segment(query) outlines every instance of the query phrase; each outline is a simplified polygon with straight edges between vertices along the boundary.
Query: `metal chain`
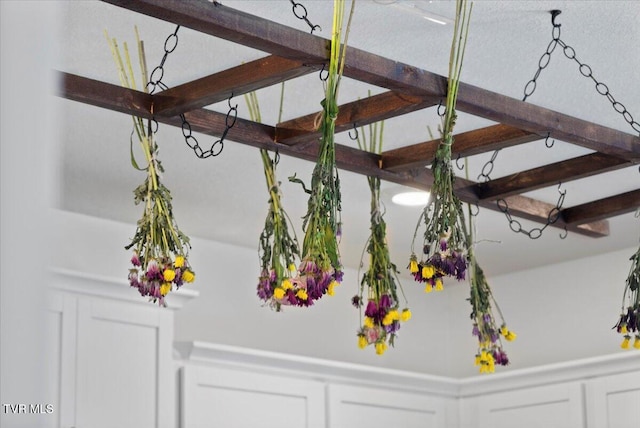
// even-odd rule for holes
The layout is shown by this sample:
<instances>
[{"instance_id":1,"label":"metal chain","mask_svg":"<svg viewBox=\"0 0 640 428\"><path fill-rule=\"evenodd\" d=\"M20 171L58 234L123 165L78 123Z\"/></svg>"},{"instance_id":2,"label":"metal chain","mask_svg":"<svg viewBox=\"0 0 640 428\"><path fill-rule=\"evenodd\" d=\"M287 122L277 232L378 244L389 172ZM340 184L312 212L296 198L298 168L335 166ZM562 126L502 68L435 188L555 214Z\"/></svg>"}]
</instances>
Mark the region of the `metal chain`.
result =
<instances>
[{"instance_id":1,"label":"metal chain","mask_svg":"<svg viewBox=\"0 0 640 428\"><path fill-rule=\"evenodd\" d=\"M626 122L640 135L640 123L637 122L623 104L616 100L609 90L608 86L594 77L591 67L587 64L580 61L577 57L574 48L564 42L560 38L561 29L560 31L561 24L556 23L555 19L562 12L559 10L551 10L552 20L552 39L545 52L541 57L538 64L538 68L533 78L527 84L524 89L524 102L535 91L537 80L542 70L546 68L550 62L551 54L555 49L557 45L561 46L566 57L576 62L580 73L585 77L590 78L595 85L596 91L601 95L607 97L615 111L622 115Z\"/></svg>"},{"instance_id":2,"label":"metal chain","mask_svg":"<svg viewBox=\"0 0 640 428\"><path fill-rule=\"evenodd\" d=\"M496 149L493 153L491 158L483 167L480 174L477 176L478 181L485 183L491 180L490 175L495 165L495 161L500 150L501 149Z\"/></svg>"},{"instance_id":3,"label":"metal chain","mask_svg":"<svg viewBox=\"0 0 640 428\"><path fill-rule=\"evenodd\" d=\"M237 105L231 106L232 93L228 100L229 108L225 121L225 129L220 139L214 142L208 150L203 150L199 144L197 139L192 133L192 129L190 124L182 112L179 116L182 121L182 132L188 147L192 149L197 157L201 159L219 155L222 151L224 147L224 141L230 129L235 125L237 118ZM164 45L164 54L159 65L155 67L150 76L147 88L149 94L153 94L158 89L165 90L169 87L162 82L164 75L164 65L168 55L174 51L178 44L178 31L181 25L178 25L173 33L166 38ZM155 117L152 117L152 121L155 125L154 133L157 131L158 125ZM153 104L151 114L153 115Z\"/></svg>"},{"instance_id":4,"label":"metal chain","mask_svg":"<svg viewBox=\"0 0 640 428\"><path fill-rule=\"evenodd\" d=\"M164 55L159 65L155 67L150 76L147 85L148 94L154 94L157 88L166 89L167 87L162 83L162 79L164 76L164 64L169 54L173 52L177 46L178 42L178 30L180 29L180 25L178 25L173 33L166 38L164 45Z\"/></svg>"},{"instance_id":5,"label":"metal chain","mask_svg":"<svg viewBox=\"0 0 640 428\"><path fill-rule=\"evenodd\" d=\"M222 151L224 147L224 139L226 138L229 131L235 124L237 119L237 109L238 105L232 106L231 101L233 95L232 93L228 100L229 109L225 119L225 129L223 132L221 137L213 143L209 149L205 151L201 148L196 137L192 135L192 131L190 123L186 119L184 114L180 114L180 118L182 119L182 132L188 147L190 147L198 158L203 159L214 156L218 156Z\"/></svg>"},{"instance_id":6,"label":"metal chain","mask_svg":"<svg viewBox=\"0 0 640 428\"><path fill-rule=\"evenodd\" d=\"M317 29L322 30L320 26L312 24L308 18L308 15L306 7L300 3L296 3L294 0L290 0L292 7L293 14L299 19L305 21L311 29L310 33L312 34Z\"/></svg>"},{"instance_id":7,"label":"metal chain","mask_svg":"<svg viewBox=\"0 0 640 428\"><path fill-rule=\"evenodd\" d=\"M497 200L497 206L505 215L509 222L509 226L513 232L526 234L531 239L538 239L547 227L557 222L561 215L561 210L566 194L566 190L561 190L561 182L558 186L559 197L555 207L549 211L546 222L542 227L533 228L530 230L523 229L521 223L512 217L509 210L508 204L505 199L502 198ZM567 235L567 230L565 225L564 231L565 231L564 235L560 235L560 239L565 239Z\"/></svg>"}]
</instances>

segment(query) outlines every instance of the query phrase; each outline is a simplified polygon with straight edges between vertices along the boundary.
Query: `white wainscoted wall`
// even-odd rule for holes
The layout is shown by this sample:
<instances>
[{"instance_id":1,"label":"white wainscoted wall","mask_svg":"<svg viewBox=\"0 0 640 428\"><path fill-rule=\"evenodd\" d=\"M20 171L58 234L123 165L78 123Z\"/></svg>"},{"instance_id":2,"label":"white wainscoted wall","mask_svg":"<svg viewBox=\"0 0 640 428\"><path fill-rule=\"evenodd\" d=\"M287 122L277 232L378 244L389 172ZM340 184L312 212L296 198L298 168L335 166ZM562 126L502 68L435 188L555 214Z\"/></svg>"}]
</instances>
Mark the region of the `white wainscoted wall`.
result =
<instances>
[{"instance_id":1,"label":"white wainscoted wall","mask_svg":"<svg viewBox=\"0 0 640 428\"><path fill-rule=\"evenodd\" d=\"M55 345L49 354L50 368L58 392L50 399L56 409L47 426L64 428L105 427L214 427L237 428L272 427L345 428L349 427L466 428L534 427L581 428L635 428L640 420L640 360L637 353L624 353L483 376L474 376L460 379L204 342L172 342L174 314L198 294L187 290L176 293L170 301L171 309L159 309L140 302L123 281L59 270L52 274L54 290L49 313L49 333Z\"/></svg>"}]
</instances>

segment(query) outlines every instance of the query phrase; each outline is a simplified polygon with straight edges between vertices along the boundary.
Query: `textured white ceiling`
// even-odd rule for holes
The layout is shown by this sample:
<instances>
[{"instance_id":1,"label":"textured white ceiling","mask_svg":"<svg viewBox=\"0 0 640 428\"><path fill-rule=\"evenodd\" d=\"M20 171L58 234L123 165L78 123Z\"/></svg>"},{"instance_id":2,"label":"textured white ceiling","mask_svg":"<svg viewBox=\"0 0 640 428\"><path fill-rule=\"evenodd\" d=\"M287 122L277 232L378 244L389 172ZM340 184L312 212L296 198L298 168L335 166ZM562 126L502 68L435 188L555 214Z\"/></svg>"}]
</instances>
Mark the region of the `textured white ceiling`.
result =
<instances>
[{"instance_id":1,"label":"textured white ceiling","mask_svg":"<svg viewBox=\"0 0 640 428\"><path fill-rule=\"evenodd\" d=\"M574 48L580 60L590 65L596 77L607 84L612 94L627 107L636 120L640 120L640 1L475 1L462 81L519 99L527 82L536 71L538 61L551 39L550 9L560 9L561 38ZM189 235L256 248L267 208L267 196L258 150L228 141L220 157L198 160L185 144L179 129L161 126L158 136L160 155L166 171L163 180L174 195L174 211L181 229ZM56 100L61 146L61 208L135 224L141 210L133 204L133 190L145 177L135 170L129 164L130 118L124 115L62 99ZM356 47L443 75L447 72L452 26L432 23L411 9L452 20L455 1L359 1L349 42ZM164 40L176 26L100 2L61 2L60 48L57 69L117 84L117 74L102 30L121 41L134 42L134 24L145 42L149 67L160 62ZM639 222L632 213L610 219L611 235L597 240L573 234L561 241L558 229L550 228L536 241L510 231L505 216L484 209L477 218L478 238L486 242L479 247L478 256L489 276L634 246L640 234ZM567 58L557 49L528 102L630 133L634 131ZM178 47L166 61L164 83L171 87L261 57L263 53L181 28ZM368 189L365 177L342 171L344 228L341 249L344 264L357 268L368 233ZM550 150L540 141L500 151L492 178L588 153L585 149L558 141ZM640 188L638 166L561 185L567 190L565 207ZM398 186L387 182L383 186L392 256L400 267L407 259L420 209L392 205L389 198ZM388 121L385 126L385 150L427 140L429 127L437 133L438 117L433 107ZM284 120L318 111L324 93L316 73L286 84ZM308 182L313 164L283 156L278 168L286 208L302 236L300 219L306 208L306 196L299 187L286 181L294 173ZM289 0L256 1L226 0L223 4L306 31L307 25L293 16ZM332 1L303 0L310 20L323 28L319 35L330 38ZM258 91L264 122L275 125L278 111L279 86ZM345 78L340 93L341 104L382 91ZM461 113L456 130L462 133L491 123ZM474 180L491 153L470 157L468 176ZM529 195L552 204L557 201L556 185ZM237 97L241 117L249 118L242 98ZM354 144L345 133L337 136L339 144ZM197 136L202 146L213 143L212 137ZM218 111L226 111L224 103L208 107ZM539 226L523 220L526 228Z\"/></svg>"}]
</instances>

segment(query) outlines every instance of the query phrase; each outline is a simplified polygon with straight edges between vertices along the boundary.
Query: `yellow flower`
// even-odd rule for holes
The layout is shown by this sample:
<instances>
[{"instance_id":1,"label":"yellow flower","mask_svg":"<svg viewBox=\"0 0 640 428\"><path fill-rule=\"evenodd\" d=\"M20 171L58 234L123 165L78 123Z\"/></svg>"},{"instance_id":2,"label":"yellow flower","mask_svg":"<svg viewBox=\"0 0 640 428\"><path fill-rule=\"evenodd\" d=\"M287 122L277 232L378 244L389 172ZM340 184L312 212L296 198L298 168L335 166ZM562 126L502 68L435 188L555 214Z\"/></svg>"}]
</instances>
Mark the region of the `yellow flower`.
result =
<instances>
[{"instance_id":1,"label":"yellow flower","mask_svg":"<svg viewBox=\"0 0 640 428\"><path fill-rule=\"evenodd\" d=\"M481 364L481 356L478 354L476 354L475 359L475 364L476 366Z\"/></svg>"},{"instance_id":2,"label":"yellow flower","mask_svg":"<svg viewBox=\"0 0 640 428\"><path fill-rule=\"evenodd\" d=\"M283 288L277 287L274 290L273 295L275 299L281 299L283 298L285 294L285 290Z\"/></svg>"},{"instance_id":3,"label":"yellow flower","mask_svg":"<svg viewBox=\"0 0 640 428\"><path fill-rule=\"evenodd\" d=\"M296 271L296 267L294 263L290 263L288 267L289 271L294 272Z\"/></svg>"},{"instance_id":4,"label":"yellow flower","mask_svg":"<svg viewBox=\"0 0 640 428\"><path fill-rule=\"evenodd\" d=\"M517 337L517 336L514 332L509 330L505 336L505 339L508 341L512 341L516 339Z\"/></svg>"},{"instance_id":5,"label":"yellow flower","mask_svg":"<svg viewBox=\"0 0 640 428\"><path fill-rule=\"evenodd\" d=\"M437 278L435 282L435 287L436 291L442 291L443 289L443 283L441 278Z\"/></svg>"},{"instance_id":6,"label":"yellow flower","mask_svg":"<svg viewBox=\"0 0 640 428\"><path fill-rule=\"evenodd\" d=\"M429 293L433 291L432 285L427 283L424 290L426 292L424 293Z\"/></svg>"},{"instance_id":7,"label":"yellow flower","mask_svg":"<svg viewBox=\"0 0 640 428\"><path fill-rule=\"evenodd\" d=\"M411 319L412 315L411 311L407 308L403 310L400 316L401 321L404 322L409 321L407 320Z\"/></svg>"},{"instance_id":8,"label":"yellow flower","mask_svg":"<svg viewBox=\"0 0 640 428\"><path fill-rule=\"evenodd\" d=\"M393 322L394 321L390 313L387 313L384 317L382 321L382 324L385 326L391 325Z\"/></svg>"},{"instance_id":9,"label":"yellow flower","mask_svg":"<svg viewBox=\"0 0 640 428\"><path fill-rule=\"evenodd\" d=\"M337 284L337 283L334 279L329 285L327 290L327 294L330 296L333 296L335 292L334 289Z\"/></svg>"},{"instance_id":10,"label":"yellow flower","mask_svg":"<svg viewBox=\"0 0 640 428\"><path fill-rule=\"evenodd\" d=\"M286 291L293 288L293 286L291 282L288 278L286 278L282 281L281 286L281 288Z\"/></svg>"},{"instance_id":11,"label":"yellow flower","mask_svg":"<svg viewBox=\"0 0 640 428\"><path fill-rule=\"evenodd\" d=\"M176 274L174 270L170 269L165 269L163 273L163 277L166 282L171 282L175 278Z\"/></svg>"},{"instance_id":12,"label":"yellow flower","mask_svg":"<svg viewBox=\"0 0 640 428\"><path fill-rule=\"evenodd\" d=\"M185 261L185 259L184 257L179 255L180 256L176 256L174 263L174 267L177 268L179 268L183 266Z\"/></svg>"},{"instance_id":13,"label":"yellow flower","mask_svg":"<svg viewBox=\"0 0 640 428\"><path fill-rule=\"evenodd\" d=\"M186 271L182 273L182 278L185 282L189 283L193 282L195 278L195 274L191 271L190 270L186 270Z\"/></svg>"},{"instance_id":14,"label":"yellow flower","mask_svg":"<svg viewBox=\"0 0 640 428\"><path fill-rule=\"evenodd\" d=\"M171 284L166 282L162 284L160 288L160 292L162 296L166 296L169 292L171 289Z\"/></svg>"},{"instance_id":15,"label":"yellow flower","mask_svg":"<svg viewBox=\"0 0 640 428\"><path fill-rule=\"evenodd\" d=\"M435 273L435 269L433 266L429 265L427 266L423 266L422 271L422 277L425 279L429 279L433 277Z\"/></svg>"},{"instance_id":16,"label":"yellow flower","mask_svg":"<svg viewBox=\"0 0 640 428\"><path fill-rule=\"evenodd\" d=\"M369 328L374 328L373 319L369 317L365 317L363 323L364 327Z\"/></svg>"},{"instance_id":17,"label":"yellow flower","mask_svg":"<svg viewBox=\"0 0 640 428\"><path fill-rule=\"evenodd\" d=\"M409 267L410 273L414 274L418 272L419 269L418 264L416 259L412 259L411 258Z\"/></svg>"},{"instance_id":18,"label":"yellow flower","mask_svg":"<svg viewBox=\"0 0 640 428\"><path fill-rule=\"evenodd\" d=\"M628 333L628 329L626 323L620 326L620 333L622 334L626 334Z\"/></svg>"},{"instance_id":19,"label":"yellow flower","mask_svg":"<svg viewBox=\"0 0 640 428\"><path fill-rule=\"evenodd\" d=\"M296 294L296 298L297 297L301 300L306 300L308 299L308 295L305 289L299 289Z\"/></svg>"},{"instance_id":20,"label":"yellow flower","mask_svg":"<svg viewBox=\"0 0 640 428\"><path fill-rule=\"evenodd\" d=\"M506 326L507 325L502 325L500 329L500 333L501 335L506 337L507 333L508 335L508 330Z\"/></svg>"},{"instance_id":21,"label":"yellow flower","mask_svg":"<svg viewBox=\"0 0 640 428\"><path fill-rule=\"evenodd\" d=\"M383 355L387 348L387 346L385 342L378 342L375 344L376 354L379 355Z\"/></svg>"},{"instance_id":22,"label":"yellow flower","mask_svg":"<svg viewBox=\"0 0 640 428\"><path fill-rule=\"evenodd\" d=\"M620 346L623 349L629 349L630 345L629 343L630 341L630 336L626 335L628 336L624 336L624 339Z\"/></svg>"},{"instance_id":23,"label":"yellow flower","mask_svg":"<svg viewBox=\"0 0 640 428\"><path fill-rule=\"evenodd\" d=\"M366 337L363 335L358 335L358 346L360 349L364 349L368 344Z\"/></svg>"},{"instance_id":24,"label":"yellow flower","mask_svg":"<svg viewBox=\"0 0 640 428\"><path fill-rule=\"evenodd\" d=\"M633 348L640 349L640 335L637 335L634 340Z\"/></svg>"}]
</instances>

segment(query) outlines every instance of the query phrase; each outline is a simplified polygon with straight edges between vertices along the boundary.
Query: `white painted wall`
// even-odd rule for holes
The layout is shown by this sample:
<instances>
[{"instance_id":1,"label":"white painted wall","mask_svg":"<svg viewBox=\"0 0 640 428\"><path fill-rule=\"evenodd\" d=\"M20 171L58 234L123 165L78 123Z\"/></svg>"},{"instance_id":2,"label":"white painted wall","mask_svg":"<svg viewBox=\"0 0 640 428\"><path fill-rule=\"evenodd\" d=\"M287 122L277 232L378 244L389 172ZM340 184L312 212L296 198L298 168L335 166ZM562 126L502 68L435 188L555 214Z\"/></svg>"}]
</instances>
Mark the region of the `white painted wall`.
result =
<instances>
[{"instance_id":1,"label":"white painted wall","mask_svg":"<svg viewBox=\"0 0 640 428\"><path fill-rule=\"evenodd\" d=\"M55 142L51 132L55 114L49 107L53 84L49 65L55 53L54 45L56 8L49 2L2 2L0 4L0 116L1 205L0 274L0 359L0 425L4 427L47 427L52 420L46 412L46 404L54 404L55 391L49 387L47 375L52 362L45 352L49 328L44 310L46 299L46 269L49 250L47 212L54 198Z\"/></svg>"},{"instance_id":2,"label":"white painted wall","mask_svg":"<svg viewBox=\"0 0 640 428\"><path fill-rule=\"evenodd\" d=\"M344 282L334 297L326 297L310 309L287 308L279 314L261 306L255 294L255 283L258 272L257 251L194 238L191 259L197 274L197 280L187 287L201 294L175 315L175 337L177 341L200 341L238 346L459 378L477 374L473 362L475 346L468 317L467 285L454 284L441 293L423 294L421 288L405 280L405 286L414 316L400 331L396 347L379 358L371 349L361 350L356 347L355 332L358 327L358 312L350 304L350 298L357 290L357 271L347 269ZM619 349L620 338L609 328L616 322L625 278L629 268L628 259L634 248L584 259L491 278L495 294L511 327L518 333L518 339L506 345L513 365L498 371L506 371L571 360L627 352ZM57 210L55 217L57 242L75 242L55 253L55 267L112 277L120 275L125 288L130 254L122 249L134 232L134 226Z\"/></svg>"}]
</instances>

